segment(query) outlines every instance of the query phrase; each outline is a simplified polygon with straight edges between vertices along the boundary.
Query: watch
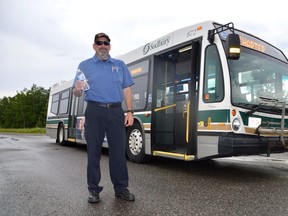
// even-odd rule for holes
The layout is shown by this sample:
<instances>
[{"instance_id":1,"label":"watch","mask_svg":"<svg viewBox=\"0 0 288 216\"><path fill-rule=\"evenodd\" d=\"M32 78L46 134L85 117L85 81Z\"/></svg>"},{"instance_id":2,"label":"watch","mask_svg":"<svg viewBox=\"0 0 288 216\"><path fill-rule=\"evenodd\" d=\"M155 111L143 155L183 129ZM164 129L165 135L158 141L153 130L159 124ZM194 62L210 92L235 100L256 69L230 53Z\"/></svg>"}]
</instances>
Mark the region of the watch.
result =
<instances>
[{"instance_id":1,"label":"watch","mask_svg":"<svg viewBox=\"0 0 288 216\"><path fill-rule=\"evenodd\" d=\"M134 113L133 110L127 110L126 113L130 112L131 113L133 114Z\"/></svg>"}]
</instances>

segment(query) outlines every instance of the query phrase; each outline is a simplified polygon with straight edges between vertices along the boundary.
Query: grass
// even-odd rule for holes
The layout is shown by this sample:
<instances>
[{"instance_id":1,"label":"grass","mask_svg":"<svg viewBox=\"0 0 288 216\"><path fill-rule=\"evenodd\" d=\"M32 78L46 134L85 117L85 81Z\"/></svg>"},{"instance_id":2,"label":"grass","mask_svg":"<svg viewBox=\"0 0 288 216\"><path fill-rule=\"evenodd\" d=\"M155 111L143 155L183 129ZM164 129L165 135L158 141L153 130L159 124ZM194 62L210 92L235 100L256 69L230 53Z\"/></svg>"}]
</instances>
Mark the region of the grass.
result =
<instances>
[{"instance_id":1,"label":"grass","mask_svg":"<svg viewBox=\"0 0 288 216\"><path fill-rule=\"evenodd\" d=\"M44 128L21 128L17 129L13 128L0 128L0 132L11 133L22 133L37 134L44 134L46 133L46 129Z\"/></svg>"}]
</instances>

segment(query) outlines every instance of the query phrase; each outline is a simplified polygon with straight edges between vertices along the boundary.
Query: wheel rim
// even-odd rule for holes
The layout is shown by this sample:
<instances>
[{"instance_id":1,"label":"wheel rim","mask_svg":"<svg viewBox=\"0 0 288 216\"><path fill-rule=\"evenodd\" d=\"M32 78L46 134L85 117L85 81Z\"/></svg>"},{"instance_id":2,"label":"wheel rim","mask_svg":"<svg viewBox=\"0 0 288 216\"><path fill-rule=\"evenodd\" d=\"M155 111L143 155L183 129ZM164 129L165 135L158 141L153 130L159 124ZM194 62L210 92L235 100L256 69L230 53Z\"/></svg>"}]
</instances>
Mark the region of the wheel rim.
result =
<instances>
[{"instance_id":1,"label":"wheel rim","mask_svg":"<svg viewBox=\"0 0 288 216\"><path fill-rule=\"evenodd\" d=\"M130 151L133 155L137 155L140 154L143 146L143 138L141 133L142 132L136 129L135 129L130 133L129 140L129 147Z\"/></svg>"}]
</instances>

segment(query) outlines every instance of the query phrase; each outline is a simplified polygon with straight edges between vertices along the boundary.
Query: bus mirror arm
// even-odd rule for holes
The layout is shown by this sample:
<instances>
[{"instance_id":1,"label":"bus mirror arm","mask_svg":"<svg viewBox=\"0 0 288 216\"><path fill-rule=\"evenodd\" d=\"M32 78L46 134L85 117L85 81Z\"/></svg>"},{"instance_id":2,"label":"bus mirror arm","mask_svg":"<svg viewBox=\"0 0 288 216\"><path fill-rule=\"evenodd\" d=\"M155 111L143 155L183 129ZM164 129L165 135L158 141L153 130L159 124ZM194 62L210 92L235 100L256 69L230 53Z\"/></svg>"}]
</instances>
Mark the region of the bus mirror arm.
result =
<instances>
[{"instance_id":1,"label":"bus mirror arm","mask_svg":"<svg viewBox=\"0 0 288 216\"><path fill-rule=\"evenodd\" d=\"M212 44L214 42L215 36L215 29L211 29L213 30L208 30L208 38L207 38L210 43Z\"/></svg>"},{"instance_id":2,"label":"bus mirror arm","mask_svg":"<svg viewBox=\"0 0 288 216\"><path fill-rule=\"evenodd\" d=\"M224 25L222 25L219 27L214 29L208 30L208 38L207 38L210 43L213 43L215 38L215 35L227 30L230 30L234 35L234 24L231 22Z\"/></svg>"},{"instance_id":3,"label":"bus mirror arm","mask_svg":"<svg viewBox=\"0 0 288 216\"><path fill-rule=\"evenodd\" d=\"M228 34L227 37L226 42L227 40L227 48L226 52L227 54L227 58L233 60L238 60L240 57L240 39L239 35L234 33L234 25L231 21L230 23L226 24L214 29L208 30L208 38L207 38L210 43L213 43L215 39L215 34L218 34L224 31L229 30L233 33L232 34Z\"/></svg>"}]
</instances>

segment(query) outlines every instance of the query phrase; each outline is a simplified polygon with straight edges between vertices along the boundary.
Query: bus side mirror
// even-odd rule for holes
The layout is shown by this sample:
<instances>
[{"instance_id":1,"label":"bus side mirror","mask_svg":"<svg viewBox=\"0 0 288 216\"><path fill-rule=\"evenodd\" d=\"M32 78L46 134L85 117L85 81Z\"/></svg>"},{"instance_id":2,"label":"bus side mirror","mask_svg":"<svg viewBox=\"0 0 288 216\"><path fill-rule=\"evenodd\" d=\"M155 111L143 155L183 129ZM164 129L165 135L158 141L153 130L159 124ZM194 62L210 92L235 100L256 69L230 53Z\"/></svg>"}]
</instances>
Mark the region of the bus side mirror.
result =
<instances>
[{"instance_id":1,"label":"bus side mirror","mask_svg":"<svg viewBox=\"0 0 288 216\"><path fill-rule=\"evenodd\" d=\"M227 37L227 58L233 60L238 60L240 57L240 38L238 34L236 34L232 33L234 34L229 34Z\"/></svg>"}]
</instances>

